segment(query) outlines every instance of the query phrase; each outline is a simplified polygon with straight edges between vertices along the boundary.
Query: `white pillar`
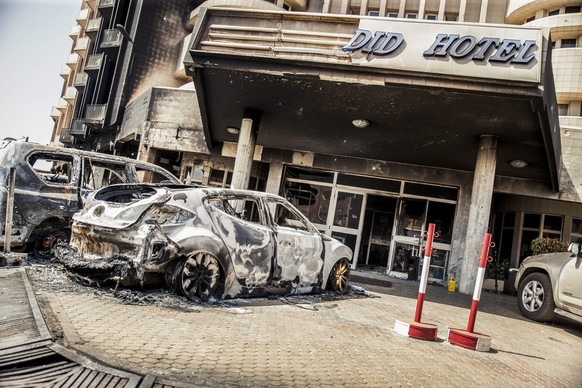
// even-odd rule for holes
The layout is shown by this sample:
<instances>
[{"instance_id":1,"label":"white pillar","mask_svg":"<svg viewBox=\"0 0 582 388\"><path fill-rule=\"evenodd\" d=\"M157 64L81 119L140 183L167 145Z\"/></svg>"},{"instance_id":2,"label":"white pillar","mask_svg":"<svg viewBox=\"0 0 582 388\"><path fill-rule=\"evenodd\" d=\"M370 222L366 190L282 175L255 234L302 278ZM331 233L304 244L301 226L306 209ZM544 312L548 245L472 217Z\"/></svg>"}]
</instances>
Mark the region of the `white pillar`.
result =
<instances>
[{"instance_id":1,"label":"white pillar","mask_svg":"<svg viewBox=\"0 0 582 388\"><path fill-rule=\"evenodd\" d=\"M253 119L249 118L243 118L241 124L235 162L232 180L231 184L231 188L236 189L248 189L256 141L256 137L253 126Z\"/></svg>"},{"instance_id":2,"label":"white pillar","mask_svg":"<svg viewBox=\"0 0 582 388\"><path fill-rule=\"evenodd\" d=\"M458 20L456 21L460 22L464 22L464 19L466 11L467 0L461 0L460 4Z\"/></svg>"},{"instance_id":3,"label":"white pillar","mask_svg":"<svg viewBox=\"0 0 582 388\"><path fill-rule=\"evenodd\" d=\"M279 191L283 174L283 162L271 162L269 168L269 172L265 191L268 193L279 194Z\"/></svg>"},{"instance_id":4,"label":"white pillar","mask_svg":"<svg viewBox=\"0 0 582 388\"><path fill-rule=\"evenodd\" d=\"M440 0L439 7L438 15L437 19L441 21L444 21L445 19L445 14L446 0Z\"/></svg>"},{"instance_id":5,"label":"white pillar","mask_svg":"<svg viewBox=\"0 0 582 388\"><path fill-rule=\"evenodd\" d=\"M480 23L486 23L487 14L488 8L488 0L482 0L480 13L479 22Z\"/></svg>"},{"instance_id":6,"label":"white pillar","mask_svg":"<svg viewBox=\"0 0 582 388\"><path fill-rule=\"evenodd\" d=\"M496 166L496 160L497 138L492 135L481 135L480 140L473 182L466 237L465 248L459 285L459 291L463 293L469 293L473 292L474 287L478 270L483 239L488 227L491 205Z\"/></svg>"}]
</instances>

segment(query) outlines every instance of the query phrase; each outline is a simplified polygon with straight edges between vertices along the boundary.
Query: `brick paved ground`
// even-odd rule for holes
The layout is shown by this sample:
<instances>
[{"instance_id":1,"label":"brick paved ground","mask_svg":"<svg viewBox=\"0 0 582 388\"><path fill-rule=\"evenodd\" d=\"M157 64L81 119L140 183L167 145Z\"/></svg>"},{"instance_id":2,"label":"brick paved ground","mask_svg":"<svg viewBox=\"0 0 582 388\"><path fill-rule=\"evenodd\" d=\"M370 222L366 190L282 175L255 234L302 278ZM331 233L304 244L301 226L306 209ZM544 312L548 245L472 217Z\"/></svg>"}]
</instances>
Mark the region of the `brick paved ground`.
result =
<instances>
[{"instance_id":1,"label":"brick paved ground","mask_svg":"<svg viewBox=\"0 0 582 388\"><path fill-rule=\"evenodd\" d=\"M392 288L364 284L369 296L353 295L347 298L323 296L268 300L239 300L207 306L178 304L174 309L147 302L149 297L140 298L146 305L127 305L112 296L112 292L65 284L68 280L58 281L39 270L29 272L49 325L57 332L63 331L66 344L110 363L139 373L155 375L200 386L319 387L336 386L371 387L405 386L424 387L512 386L582 387L582 325L563 319L549 325L527 321L518 313L515 297L483 292L475 330L492 336L492 351L485 353L472 351L453 346L444 341L448 327L465 328L472 296L448 293L445 287L429 286L422 320L439 326L438 342L417 341L401 336L393 331L395 318L414 318L418 283L395 281Z\"/></svg>"}]
</instances>

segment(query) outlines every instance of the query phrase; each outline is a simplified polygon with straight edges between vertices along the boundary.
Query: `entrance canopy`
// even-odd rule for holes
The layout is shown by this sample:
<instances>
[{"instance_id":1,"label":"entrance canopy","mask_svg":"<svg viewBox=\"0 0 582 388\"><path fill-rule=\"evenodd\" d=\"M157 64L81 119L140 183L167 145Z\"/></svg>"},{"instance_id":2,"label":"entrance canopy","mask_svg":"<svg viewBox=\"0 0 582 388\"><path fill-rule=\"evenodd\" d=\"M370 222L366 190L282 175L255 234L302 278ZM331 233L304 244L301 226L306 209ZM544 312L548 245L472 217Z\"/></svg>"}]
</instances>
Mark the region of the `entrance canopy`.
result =
<instances>
[{"instance_id":1,"label":"entrance canopy","mask_svg":"<svg viewBox=\"0 0 582 388\"><path fill-rule=\"evenodd\" d=\"M210 147L217 142L237 142L237 135L230 128L239 128L245 110L251 108L261 113L256 143L265 147L373 159L474 172L480 134L491 134L498 137L497 175L545 181L557 191L560 156L560 136L547 37L541 29L331 15L210 8L202 12L185 65L196 86L207 141Z\"/></svg>"}]
</instances>

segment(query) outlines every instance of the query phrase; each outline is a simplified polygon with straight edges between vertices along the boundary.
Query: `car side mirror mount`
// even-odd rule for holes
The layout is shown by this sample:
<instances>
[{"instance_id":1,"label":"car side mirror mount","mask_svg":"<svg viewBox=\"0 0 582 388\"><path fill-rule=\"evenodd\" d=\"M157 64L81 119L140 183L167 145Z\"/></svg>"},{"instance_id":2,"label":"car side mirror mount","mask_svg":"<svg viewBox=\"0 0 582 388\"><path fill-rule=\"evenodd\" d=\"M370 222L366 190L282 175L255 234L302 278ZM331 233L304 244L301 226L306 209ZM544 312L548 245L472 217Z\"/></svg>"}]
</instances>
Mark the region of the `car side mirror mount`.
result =
<instances>
[{"instance_id":1,"label":"car side mirror mount","mask_svg":"<svg viewBox=\"0 0 582 388\"><path fill-rule=\"evenodd\" d=\"M581 248L579 243L571 243L568 249L573 255L579 256L581 253Z\"/></svg>"}]
</instances>

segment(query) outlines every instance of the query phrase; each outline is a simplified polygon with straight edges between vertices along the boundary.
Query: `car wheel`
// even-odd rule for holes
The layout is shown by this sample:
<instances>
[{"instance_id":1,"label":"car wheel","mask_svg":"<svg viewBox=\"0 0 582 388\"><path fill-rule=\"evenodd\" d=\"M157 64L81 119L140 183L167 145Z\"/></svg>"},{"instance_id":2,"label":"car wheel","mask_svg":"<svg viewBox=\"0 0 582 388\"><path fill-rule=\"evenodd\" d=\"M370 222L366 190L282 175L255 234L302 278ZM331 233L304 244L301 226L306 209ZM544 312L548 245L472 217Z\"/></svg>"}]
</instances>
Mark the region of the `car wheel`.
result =
<instances>
[{"instance_id":1,"label":"car wheel","mask_svg":"<svg viewBox=\"0 0 582 388\"><path fill-rule=\"evenodd\" d=\"M41 234L38 239L36 239L34 246L34 253L36 258L41 259L50 259L53 254L53 249L56 244L60 242L68 242L70 239L68 234L63 231L58 230L56 231L46 232Z\"/></svg>"},{"instance_id":2,"label":"car wheel","mask_svg":"<svg viewBox=\"0 0 582 388\"><path fill-rule=\"evenodd\" d=\"M555 305L553 299L552 286L549 277L542 273L532 273L525 277L519 286L518 293L518 305L522 314L529 319L541 322L548 322L554 319L554 313Z\"/></svg>"},{"instance_id":3,"label":"car wheel","mask_svg":"<svg viewBox=\"0 0 582 388\"><path fill-rule=\"evenodd\" d=\"M187 298L193 301L201 300L206 302L212 296L216 296L217 292L222 284L222 274L220 265L217 258L206 252L199 252L186 259L181 270L181 290Z\"/></svg>"},{"instance_id":4,"label":"car wheel","mask_svg":"<svg viewBox=\"0 0 582 388\"><path fill-rule=\"evenodd\" d=\"M350 268L348 259L343 258L335 263L329 276L328 283L328 287L332 290L337 293L344 294L348 292L349 286L348 282L349 278Z\"/></svg>"}]
</instances>

